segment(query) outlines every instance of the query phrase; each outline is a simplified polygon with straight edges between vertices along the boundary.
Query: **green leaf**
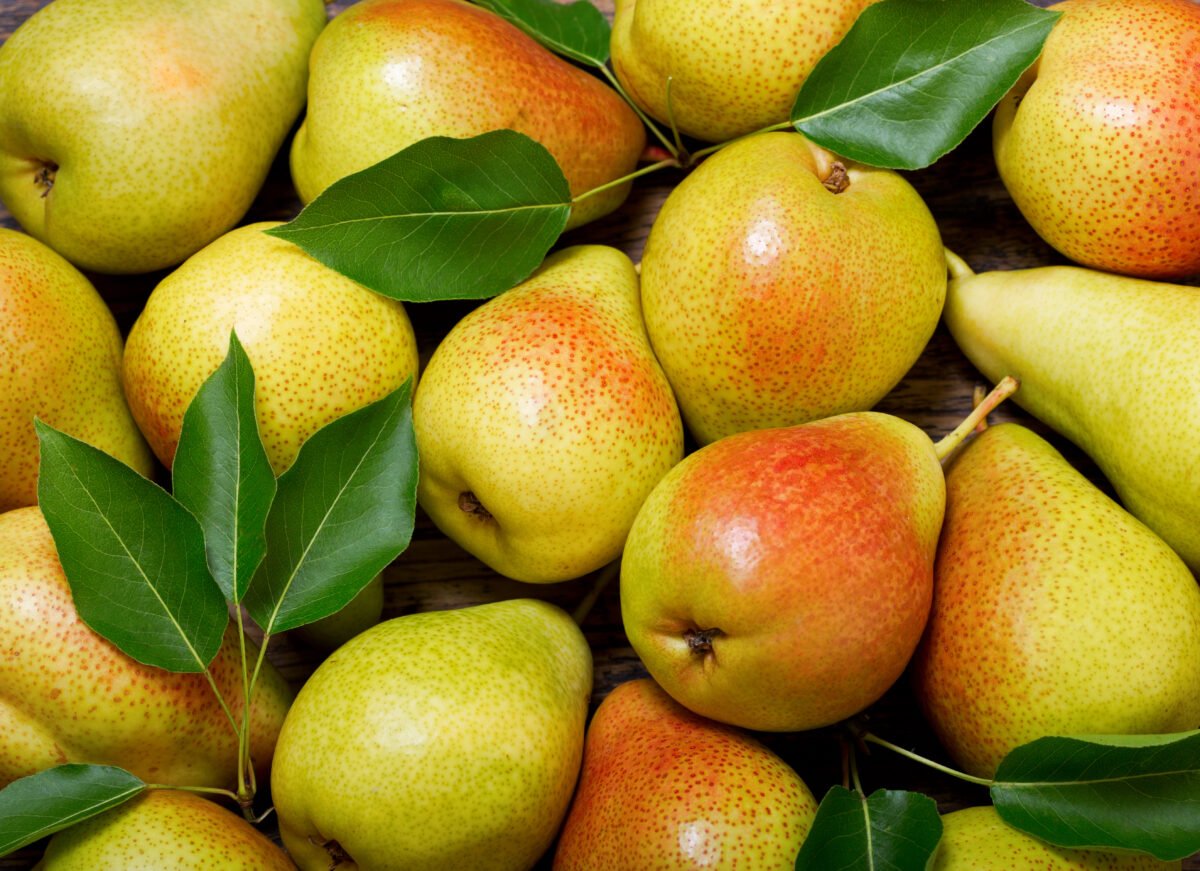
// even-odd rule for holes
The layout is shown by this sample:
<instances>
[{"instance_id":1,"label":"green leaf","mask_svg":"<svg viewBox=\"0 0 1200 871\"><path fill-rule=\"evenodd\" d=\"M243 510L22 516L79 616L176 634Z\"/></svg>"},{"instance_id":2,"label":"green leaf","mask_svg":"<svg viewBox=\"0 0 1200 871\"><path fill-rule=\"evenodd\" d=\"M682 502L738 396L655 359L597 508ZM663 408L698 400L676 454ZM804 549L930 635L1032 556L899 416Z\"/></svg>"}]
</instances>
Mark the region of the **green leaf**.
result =
<instances>
[{"instance_id":1,"label":"green leaf","mask_svg":"<svg viewBox=\"0 0 1200 871\"><path fill-rule=\"evenodd\" d=\"M959 144L1033 63L1059 14L1034 7L1020 0L885 0L866 8L843 40L821 59L802 86L792 110L792 124L808 138L836 154L873 166L915 170L929 165Z\"/></svg>"},{"instance_id":2,"label":"green leaf","mask_svg":"<svg viewBox=\"0 0 1200 871\"><path fill-rule=\"evenodd\" d=\"M1200 731L1164 735L1055 737L1042 738L1014 749L1000 762L990 795L1000 816L1010 825L1062 847L1138 850L1167 861L1182 859L1200 850Z\"/></svg>"},{"instance_id":3,"label":"green leaf","mask_svg":"<svg viewBox=\"0 0 1200 871\"><path fill-rule=\"evenodd\" d=\"M864 800L861 793L834 785L821 801L809 833L803 844L795 866L798 871L905 871L931 867L942 832L942 824L935 801L919 793L894 790L877 790Z\"/></svg>"},{"instance_id":4,"label":"green leaf","mask_svg":"<svg viewBox=\"0 0 1200 871\"><path fill-rule=\"evenodd\" d=\"M0 858L38 840L117 806L141 793L147 787L139 778L123 769L111 766L67 763L14 781L0 791Z\"/></svg>"},{"instance_id":5,"label":"green leaf","mask_svg":"<svg viewBox=\"0 0 1200 871\"><path fill-rule=\"evenodd\" d=\"M40 507L52 534L79 615L87 625L137 661L176 672L202 672L219 649L228 620L227 606L207 567L202 530L193 516L169 494L104 452L36 420L41 454L38 489Z\"/></svg>"},{"instance_id":6,"label":"green leaf","mask_svg":"<svg viewBox=\"0 0 1200 871\"><path fill-rule=\"evenodd\" d=\"M491 10L509 21L551 50L581 63L597 67L603 66L608 61L611 32L608 22L596 6L588 0L562 4L549 0L474 0L477 4Z\"/></svg>"},{"instance_id":7,"label":"green leaf","mask_svg":"<svg viewBox=\"0 0 1200 871\"><path fill-rule=\"evenodd\" d=\"M255 377L249 360L235 333L231 333L227 356L215 372L205 381L185 412L179 442L172 466L174 495L198 519L203 530L209 568L226 599L240 602L256 569L266 552L265 521L276 490L276 481L259 434L255 410Z\"/></svg>"},{"instance_id":8,"label":"green leaf","mask_svg":"<svg viewBox=\"0 0 1200 871\"><path fill-rule=\"evenodd\" d=\"M335 182L292 221L266 232L297 244L319 261L382 295L406 301L422 301L489 297L508 289L532 274L565 227L572 203L568 184L551 154L537 142L509 129L461 140L442 137L424 139L373 166Z\"/></svg>"},{"instance_id":9,"label":"green leaf","mask_svg":"<svg viewBox=\"0 0 1200 871\"><path fill-rule=\"evenodd\" d=\"M279 478L278 492L267 521L268 552L246 595L245 603L254 620L270 635L318 620L342 609L379 572L409 545L416 506L417 456L411 421L411 378L389 396L330 423L305 441L294 464Z\"/></svg>"}]
</instances>

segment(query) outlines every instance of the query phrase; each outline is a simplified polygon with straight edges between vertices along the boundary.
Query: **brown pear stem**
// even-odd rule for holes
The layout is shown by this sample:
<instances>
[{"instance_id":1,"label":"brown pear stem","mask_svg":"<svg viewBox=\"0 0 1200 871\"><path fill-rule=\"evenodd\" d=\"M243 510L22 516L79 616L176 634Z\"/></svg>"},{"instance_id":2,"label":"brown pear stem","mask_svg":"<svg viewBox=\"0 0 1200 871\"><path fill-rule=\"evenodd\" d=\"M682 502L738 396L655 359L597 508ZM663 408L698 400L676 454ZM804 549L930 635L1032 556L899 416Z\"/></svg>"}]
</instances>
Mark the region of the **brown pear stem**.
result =
<instances>
[{"instance_id":1,"label":"brown pear stem","mask_svg":"<svg viewBox=\"0 0 1200 871\"><path fill-rule=\"evenodd\" d=\"M1018 389L1020 383L1011 376L1005 376L973 411L950 433L935 444L934 449L939 460L945 459L988 414Z\"/></svg>"},{"instance_id":2,"label":"brown pear stem","mask_svg":"<svg viewBox=\"0 0 1200 871\"><path fill-rule=\"evenodd\" d=\"M944 248L944 253L950 275L955 279L963 279L971 277L976 274L964 260L948 248Z\"/></svg>"},{"instance_id":3,"label":"brown pear stem","mask_svg":"<svg viewBox=\"0 0 1200 871\"><path fill-rule=\"evenodd\" d=\"M619 559L609 564L602 569L588 593L580 602L572 614L573 618L577 625L582 625L603 591L618 574L620 563Z\"/></svg>"},{"instance_id":4,"label":"brown pear stem","mask_svg":"<svg viewBox=\"0 0 1200 871\"><path fill-rule=\"evenodd\" d=\"M986 392L983 386L978 384L974 387L973 394L973 408L977 408L983 401L986 397ZM988 419L985 415L979 422L973 431L978 434L984 432L988 427Z\"/></svg>"}]
</instances>

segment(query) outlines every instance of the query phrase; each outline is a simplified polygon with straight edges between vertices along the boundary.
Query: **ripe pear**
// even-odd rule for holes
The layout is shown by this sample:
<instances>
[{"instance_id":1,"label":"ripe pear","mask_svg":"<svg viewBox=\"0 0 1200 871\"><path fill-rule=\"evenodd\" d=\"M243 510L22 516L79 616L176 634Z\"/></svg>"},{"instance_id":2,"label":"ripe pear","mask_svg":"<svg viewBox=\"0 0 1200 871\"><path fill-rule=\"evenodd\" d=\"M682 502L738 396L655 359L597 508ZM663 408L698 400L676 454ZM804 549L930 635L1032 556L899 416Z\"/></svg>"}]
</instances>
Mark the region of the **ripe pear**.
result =
<instances>
[{"instance_id":1,"label":"ripe pear","mask_svg":"<svg viewBox=\"0 0 1200 871\"><path fill-rule=\"evenodd\" d=\"M113 315L87 279L52 249L23 234L0 227L0 357L5 363L0 368L0 512L37 503L38 442L33 423L36 417L115 456L145 476L152 472L152 457L126 406L120 379L123 344Z\"/></svg>"},{"instance_id":2,"label":"ripe pear","mask_svg":"<svg viewBox=\"0 0 1200 871\"><path fill-rule=\"evenodd\" d=\"M414 427L420 462L419 503L444 533L500 573L522 581L549 582L582 576L616 558L645 495L683 455L682 423L669 386L649 346L641 317L636 270L624 253L604 246L578 246L554 253L530 279L472 312L453 328L433 354L414 399Z\"/></svg>"},{"instance_id":3,"label":"ripe pear","mask_svg":"<svg viewBox=\"0 0 1200 871\"><path fill-rule=\"evenodd\" d=\"M231 231L196 254L156 286L128 337L123 371L124 390L134 417L161 462L171 466L186 409L205 380L217 368L227 353L231 329L236 331L255 371L258 424L267 454L277 475L291 465L303 441L322 426L393 391L418 370L414 332L401 303L376 294L316 261L296 246L261 232L279 223L256 223Z\"/></svg>"},{"instance_id":4,"label":"ripe pear","mask_svg":"<svg viewBox=\"0 0 1200 871\"><path fill-rule=\"evenodd\" d=\"M1200 5L1190 0L1070 0L1053 7L1063 13L1047 39L1040 60L998 105L993 126L995 158L1000 175L1021 212L1041 237L1066 256L1086 266L1145 277L1180 278L1200 274L1200 165L1194 145L1200 135L1200 70L1196 65Z\"/></svg>"},{"instance_id":5,"label":"ripe pear","mask_svg":"<svg viewBox=\"0 0 1200 871\"><path fill-rule=\"evenodd\" d=\"M600 704L588 732L580 784L559 842L553 865L554 871L641 871L652 868L667 871L701 868L719 871L752 868L756 871L792 871L818 804L801 778L777 756L748 735L697 716L676 703L653 681L642 679L621 684Z\"/></svg>"},{"instance_id":6,"label":"ripe pear","mask_svg":"<svg viewBox=\"0 0 1200 871\"><path fill-rule=\"evenodd\" d=\"M579 770L592 676L591 652L577 625L560 609L539 600L511 600L452 611L416 614L393 619L367 630L330 655L301 690L281 732L272 775L272 791L285 847L304 871L342 867L413 871L528 869L549 846L567 810Z\"/></svg>"},{"instance_id":7,"label":"ripe pear","mask_svg":"<svg viewBox=\"0 0 1200 871\"><path fill-rule=\"evenodd\" d=\"M171 0L54 0L22 25L0 49L0 198L24 228L81 268L110 273L140 273L176 264L234 225L248 209L303 102L309 50L325 22L322 0L210 0L184 4Z\"/></svg>"},{"instance_id":8,"label":"ripe pear","mask_svg":"<svg viewBox=\"0 0 1200 871\"><path fill-rule=\"evenodd\" d=\"M956 458L947 475L947 512L937 555L934 602L925 638L915 661L914 686L929 721L951 756L969 773L990 778L1003 757L1015 747L1047 735L1168 733L1200 727L1200 588L1183 562L1163 541L1072 468L1051 445L1024 427L1009 423L985 431Z\"/></svg>"},{"instance_id":9,"label":"ripe pear","mask_svg":"<svg viewBox=\"0 0 1200 871\"><path fill-rule=\"evenodd\" d=\"M642 301L650 340L673 388L689 430L702 445L735 432L791 425L873 406L904 376L928 342L940 316L946 287L946 269L938 229L919 195L896 173L845 162L794 133L771 133L736 142L705 162L670 194L649 234L641 266Z\"/></svg>"},{"instance_id":10,"label":"ripe pear","mask_svg":"<svg viewBox=\"0 0 1200 871\"><path fill-rule=\"evenodd\" d=\"M174 790L151 790L113 809L56 834L49 843L42 861L35 866L35 871L95 871L99 869L121 869L125 871L161 871L168 868L184 871L289 871L295 867L282 850L241 817L196 794Z\"/></svg>"},{"instance_id":11,"label":"ripe pear","mask_svg":"<svg viewBox=\"0 0 1200 871\"><path fill-rule=\"evenodd\" d=\"M470 137L505 127L526 134L546 147L562 168L574 196L631 173L645 144L645 128L630 107L602 81L560 58L495 13L460 0L362 0L337 16L318 40L312 54L307 115L294 140L291 153L292 177L303 201L309 202L335 181L367 167L420 140L431 136ZM623 202L630 188L628 182L584 200L572 210L569 228L611 212Z\"/></svg>"},{"instance_id":12,"label":"ripe pear","mask_svg":"<svg viewBox=\"0 0 1200 871\"><path fill-rule=\"evenodd\" d=\"M1126 509L1170 544L1196 573L1200 571L1200 350L1195 326L1200 320L1200 291L1194 288L1145 281L1073 267L1047 267L976 275L958 258L951 256L952 276L944 319L960 348L984 374L1011 373L1023 383L1017 402L1086 451L1110 480Z\"/></svg>"},{"instance_id":13,"label":"ripe pear","mask_svg":"<svg viewBox=\"0 0 1200 871\"><path fill-rule=\"evenodd\" d=\"M943 833L931 871L1168 871L1181 868L1181 862L1162 862L1147 855L1066 849L1053 846L1007 825L990 805L963 809L942 816Z\"/></svg>"},{"instance_id":14,"label":"ripe pear","mask_svg":"<svg viewBox=\"0 0 1200 871\"><path fill-rule=\"evenodd\" d=\"M800 87L819 59L843 37L863 9L875 0L793 0L784 4L773 0L726 0L720 3L698 3L687 0L617 0L611 44L613 68L623 87L643 110L666 125L673 121L681 132L709 142L723 142L786 120Z\"/></svg>"},{"instance_id":15,"label":"ripe pear","mask_svg":"<svg viewBox=\"0 0 1200 871\"><path fill-rule=\"evenodd\" d=\"M150 783L235 788L237 745L231 726L204 674L176 674L135 662L87 627L78 616L49 531L38 508L22 508L0 515L0 637L4 637L4 656L0 658L0 785L58 764L76 762L119 765ZM251 710L251 753L260 776L265 776L291 696L288 686L268 662L263 665ZM241 719L243 693L237 635L231 628L209 670L236 720ZM258 651L250 646L251 662Z\"/></svg>"}]
</instances>

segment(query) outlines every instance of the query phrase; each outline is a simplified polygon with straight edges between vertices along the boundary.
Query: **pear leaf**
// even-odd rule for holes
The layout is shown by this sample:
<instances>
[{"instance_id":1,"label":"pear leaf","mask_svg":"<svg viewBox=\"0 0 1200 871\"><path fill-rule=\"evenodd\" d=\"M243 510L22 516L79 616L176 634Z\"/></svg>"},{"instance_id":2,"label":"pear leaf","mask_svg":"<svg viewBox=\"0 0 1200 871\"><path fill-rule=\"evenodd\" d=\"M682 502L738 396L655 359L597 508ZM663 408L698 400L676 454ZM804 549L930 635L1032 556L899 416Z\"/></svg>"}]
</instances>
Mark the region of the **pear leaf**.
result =
<instances>
[{"instance_id":1,"label":"pear leaf","mask_svg":"<svg viewBox=\"0 0 1200 871\"><path fill-rule=\"evenodd\" d=\"M611 33L608 22L598 8L589 0L580 0L564 4L549 0L474 0L477 4L494 12L518 27L550 50L583 64L599 68L608 61Z\"/></svg>"},{"instance_id":2,"label":"pear leaf","mask_svg":"<svg viewBox=\"0 0 1200 871\"><path fill-rule=\"evenodd\" d=\"M934 800L919 793L897 790L877 790L865 799L860 792L834 785L826 794L819 806L811 828L803 844L795 865L796 871L903 871L931 867L942 832L942 823Z\"/></svg>"},{"instance_id":3,"label":"pear leaf","mask_svg":"<svg viewBox=\"0 0 1200 871\"><path fill-rule=\"evenodd\" d=\"M249 588L245 603L252 617L268 635L308 624L341 610L389 563L409 545L415 520L417 459L410 400L412 380L408 380L385 398L333 421L311 436L302 446L293 465L278 479L278 491L266 522L267 554Z\"/></svg>"},{"instance_id":4,"label":"pear leaf","mask_svg":"<svg viewBox=\"0 0 1200 871\"><path fill-rule=\"evenodd\" d=\"M275 478L259 434L255 409L255 377L249 360L235 333L231 333L228 354L214 373L205 381L185 412L178 446L172 466L174 496L198 519L203 529L209 568L226 599L239 603L266 550L264 525L276 488Z\"/></svg>"},{"instance_id":5,"label":"pear leaf","mask_svg":"<svg viewBox=\"0 0 1200 871\"><path fill-rule=\"evenodd\" d=\"M1180 860L1200 850L1200 730L1166 735L1053 737L1039 739L1014 749L1000 762L990 794L998 813L1008 824L1053 844L1073 848L1134 850L1149 853L1164 861Z\"/></svg>"},{"instance_id":6,"label":"pear leaf","mask_svg":"<svg viewBox=\"0 0 1200 871\"><path fill-rule=\"evenodd\" d=\"M38 486L39 504L50 530L80 618L92 629L139 662L176 672L203 672L217 653L229 618L226 603L208 570L202 530L195 518L169 494L108 454L36 420L41 455Z\"/></svg>"},{"instance_id":7,"label":"pear leaf","mask_svg":"<svg viewBox=\"0 0 1200 871\"><path fill-rule=\"evenodd\" d=\"M510 288L530 275L565 228L572 204L568 184L559 166L544 146L512 130L498 130L468 139L437 137L422 140L372 166L334 183L290 222L266 232L296 244L319 261L382 295L407 302L490 297Z\"/></svg>"},{"instance_id":8,"label":"pear leaf","mask_svg":"<svg viewBox=\"0 0 1200 871\"><path fill-rule=\"evenodd\" d=\"M83 764L65 764L14 781L0 791L0 858L38 840L117 806L141 793L147 787L139 778L123 769L112 766Z\"/></svg>"},{"instance_id":9,"label":"pear leaf","mask_svg":"<svg viewBox=\"0 0 1200 871\"><path fill-rule=\"evenodd\" d=\"M841 42L820 60L803 84L792 109L792 125L811 140L843 157L875 166L898 169L916 169L928 166L960 143L1037 58L1043 44L1060 13L1038 9L1021 0L886 0L867 7Z\"/></svg>"}]
</instances>

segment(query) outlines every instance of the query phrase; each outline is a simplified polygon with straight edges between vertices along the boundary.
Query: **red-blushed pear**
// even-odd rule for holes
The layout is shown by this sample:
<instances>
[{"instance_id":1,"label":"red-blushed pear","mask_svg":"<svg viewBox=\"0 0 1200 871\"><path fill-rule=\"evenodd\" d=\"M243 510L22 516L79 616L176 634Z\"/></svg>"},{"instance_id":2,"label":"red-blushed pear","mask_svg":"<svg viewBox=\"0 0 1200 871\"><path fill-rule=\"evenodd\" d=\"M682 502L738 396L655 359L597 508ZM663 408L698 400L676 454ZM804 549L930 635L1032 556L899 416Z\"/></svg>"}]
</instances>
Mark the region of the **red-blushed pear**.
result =
<instances>
[{"instance_id":1,"label":"red-blushed pear","mask_svg":"<svg viewBox=\"0 0 1200 871\"><path fill-rule=\"evenodd\" d=\"M770 750L742 732L696 715L676 703L653 681L642 679L624 683L614 689L597 710L587 734L581 780L555 854L553 871L682 871L701 868L713 871L791 871L816 811L816 800L799 776Z\"/></svg>"},{"instance_id":2,"label":"red-blushed pear","mask_svg":"<svg viewBox=\"0 0 1200 871\"><path fill-rule=\"evenodd\" d=\"M932 598L934 556L944 511L945 489L940 462L987 412L1017 387L1007 378L967 420L936 445L917 427L891 415L869 412L851 413L795 427L755 431L728 437L695 452L668 473L643 504L628 538L621 569L621 601L625 632L650 673L678 702L706 717L756 730L793 731L825 726L855 714L879 698L902 673L921 637Z\"/></svg>"},{"instance_id":3,"label":"red-blushed pear","mask_svg":"<svg viewBox=\"0 0 1200 871\"><path fill-rule=\"evenodd\" d=\"M1026 428L1007 423L987 430L962 450L947 472L947 511L936 562L934 602L926 635L914 662L913 685L932 726L953 759L970 774L990 778L1002 758L1017 746L1048 735L1167 733L1200 727L1200 589L1186 565L1162 540L1071 467L1053 447Z\"/></svg>"},{"instance_id":4,"label":"red-blushed pear","mask_svg":"<svg viewBox=\"0 0 1200 871\"><path fill-rule=\"evenodd\" d=\"M291 173L301 198L308 203L335 181L363 169L424 138L438 136L464 138L507 127L539 141L556 158L575 196L631 173L645 144L645 129L632 109L607 84L554 54L494 12L460 0L363 0L336 16L318 40L312 52L307 116L294 138L291 154ZM585 199L573 209L568 226L577 226L612 211L627 197L628 182Z\"/></svg>"},{"instance_id":5,"label":"red-blushed pear","mask_svg":"<svg viewBox=\"0 0 1200 871\"><path fill-rule=\"evenodd\" d=\"M57 833L51 840L35 871L100 871L105 868L126 871L258 871L294 871L295 866L277 845L239 816L196 794L174 790L150 790L125 804Z\"/></svg>"},{"instance_id":6,"label":"red-blushed pear","mask_svg":"<svg viewBox=\"0 0 1200 871\"><path fill-rule=\"evenodd\" d=\"M1200 274L1200 41L1200 5L1190 0L1070 0L1052 7L1064 13L1047 39L1040 60L998 105L994 122L994 152L1001 178L1026 219L1050 245L1081 264L1103 270L1153 278L1181 278Z\"/></svg>"},{"instance_id":7,"label":"red-blushed pear","mask_svg":"<svg viewBox=\"0 0 1200 871\"><path fill-rule=\"evenodd\" d=\"M50 533L38 508L21 508L0 515L0 689L0 785L68 761L122 766L150 783L236 788L237 743L233 730L204 674L176 674L135 662L90 629L79 618ZM292 694L285 681L268 662L259 677L251 710L251 755L260 778L265 776ZM237 635L231 628L209 669L234 718L240 722L244 705ZM258 651L250 646L251 662Z\"/></svg>"}]
</instances>

